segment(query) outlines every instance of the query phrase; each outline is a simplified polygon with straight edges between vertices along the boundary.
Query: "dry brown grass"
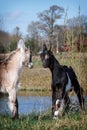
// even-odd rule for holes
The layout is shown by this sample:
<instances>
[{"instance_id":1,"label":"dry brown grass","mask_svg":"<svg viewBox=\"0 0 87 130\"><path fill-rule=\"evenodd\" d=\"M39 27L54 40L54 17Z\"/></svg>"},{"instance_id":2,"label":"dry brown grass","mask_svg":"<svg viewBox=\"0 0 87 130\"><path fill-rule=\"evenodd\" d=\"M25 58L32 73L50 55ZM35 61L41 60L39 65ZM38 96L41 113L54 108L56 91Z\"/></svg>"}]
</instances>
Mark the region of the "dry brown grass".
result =
<instances>
[{"instance_id":1,"label":"dry brown grass","mask_svg":"<svg viewBox=\"0 0 87 130\"><path fill-rule=\"evenodd\" d=\"M39 56L34 56L33 59L34 67L35 68L31 69L25 67L22 73L21 78L22 85L22 89L35 90L51 90L51 74L49 69L44 69L42 66L42 64ZM78 78L80 84L84 89L86 94L87 92L87 53L61 53L63 54L59 54L55 55L59 62L63 65L65 65L72 66L74 69Z\"/></svg>"},{"instance_id":2,"label":"dry brown grass","mask_svg":"<svg viewBox=\"0 0 87 130\"><path fill-rule=\"evenodd\" d=\"M24 69L21 77L22 83L23 88L22 86L22 88L30 90L49 90L51 85L50 86L51 82L51 80L50 76L51 78L49 70L45 69L41 67L40 69L40 67L38 68L34 67L33 69L25 68Z\"/></svg>"}]
</instances>

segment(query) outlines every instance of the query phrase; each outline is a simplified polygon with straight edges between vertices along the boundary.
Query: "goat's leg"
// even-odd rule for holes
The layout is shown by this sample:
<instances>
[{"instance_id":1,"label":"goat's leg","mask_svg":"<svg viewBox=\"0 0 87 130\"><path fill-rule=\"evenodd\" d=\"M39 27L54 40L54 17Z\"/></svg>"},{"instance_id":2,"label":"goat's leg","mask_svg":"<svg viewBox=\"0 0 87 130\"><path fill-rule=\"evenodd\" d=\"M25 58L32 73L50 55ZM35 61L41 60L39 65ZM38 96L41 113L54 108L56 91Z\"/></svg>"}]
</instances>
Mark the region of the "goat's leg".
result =
<instances>
[{"instance_id":1,"label":"goat's leg","mask_svg":"<svg viewBox=\"0 0 87 130\"><path fill-rule=\"evenodd\" d=\"M52 91L52 115L54 115L54 110L53 112L54 108L56 101L56 91Z\"/></svg>"},{"instance_id":2,"label":"goat's leg","mask_svg":"<svg viewBox=\"0 0 87 130\"><path fill-rule=\"evenodd\" d=\"M15 89L14 89L10 91L9 96L9 105L12 115L12 117L13 119L18 118L18 103L16 91Z\"/></svg>"},{"instance_id":3,"label":"goat's leg","mask_svg":"<svg viewBox=\"0 0 87 130\"><path fill-rule=\"evenodd\" d=\"M68 95L68 93L66 93L64 97L65 105L65 110L67 113L69 109L70 99Z\"/></svg>"}]
</instances>

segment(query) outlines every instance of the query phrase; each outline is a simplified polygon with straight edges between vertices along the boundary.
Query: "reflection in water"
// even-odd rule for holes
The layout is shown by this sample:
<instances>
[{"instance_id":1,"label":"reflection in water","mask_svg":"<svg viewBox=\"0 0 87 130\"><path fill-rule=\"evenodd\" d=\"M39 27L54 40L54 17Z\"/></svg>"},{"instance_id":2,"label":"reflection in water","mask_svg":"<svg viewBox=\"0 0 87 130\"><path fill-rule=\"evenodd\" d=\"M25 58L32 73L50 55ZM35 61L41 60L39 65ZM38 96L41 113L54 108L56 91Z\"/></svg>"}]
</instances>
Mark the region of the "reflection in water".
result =
<instances>
[{"instance_id":1,"label":"reflection in water","mask_svg":"<svg viewBox=\"0 0 87 130\"><path fill-rule=\"evenodd\" d=\"M25 115L29 114L33 112L46 112L48 109L51 110L51 96L34 96L36 95L32 96L26 95L23 96L23 94L18 96L19 110L19 114L23 114ZM7 96L2 96L4 97L0 97L0 114L10 114L10 112L8 106L8 101ZM76 110L77 111L80 109L77 97L73 96L70 98L71 102L70 107L70 111ZM87 97L85 97L85 107L87 110Z\"/></svg>"}]
</instances>

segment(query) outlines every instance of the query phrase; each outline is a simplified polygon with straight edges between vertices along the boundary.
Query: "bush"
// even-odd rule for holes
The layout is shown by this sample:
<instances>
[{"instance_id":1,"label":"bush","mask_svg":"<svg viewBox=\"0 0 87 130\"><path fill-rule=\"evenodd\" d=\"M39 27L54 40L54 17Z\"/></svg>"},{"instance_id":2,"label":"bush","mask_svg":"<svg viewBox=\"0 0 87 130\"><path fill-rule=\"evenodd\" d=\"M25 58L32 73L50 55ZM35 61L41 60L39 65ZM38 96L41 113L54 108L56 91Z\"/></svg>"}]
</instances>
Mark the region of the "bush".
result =
<instances>
[{"instance_id":1,"label":"bush","mask_svg":"<svg viewBox=\"0 0 87 130\"><path fill-rule=\"evenodd\" d=\"M28 40L27 40L25 44L26 44L26 47L30 48L30 50L34 53L32 54L37 54L38 50L39 50L39 46L37 41L33 38Z\"/></svg>"},{"instance_id":2,"label":"bush","mask_svg":"<svg viewBox=\"0 0 87 130\"><path fill-rule=\"evenodd\" d=\"M8 50L7 46L5 47L1 42L0 44L0 53L4 53L8 52Z\"/></svg>"},{"instance_id":3,"label":"bush","mask_svg":"<svg viewBox=\"0 0 87 130\"><path fill-rule=\"evenodd\" d=\"M8 48L9 48L9 51L12 51L16 49L17 47L17 42L16 41L12 41Z\"/></svg>"}]
</instances>

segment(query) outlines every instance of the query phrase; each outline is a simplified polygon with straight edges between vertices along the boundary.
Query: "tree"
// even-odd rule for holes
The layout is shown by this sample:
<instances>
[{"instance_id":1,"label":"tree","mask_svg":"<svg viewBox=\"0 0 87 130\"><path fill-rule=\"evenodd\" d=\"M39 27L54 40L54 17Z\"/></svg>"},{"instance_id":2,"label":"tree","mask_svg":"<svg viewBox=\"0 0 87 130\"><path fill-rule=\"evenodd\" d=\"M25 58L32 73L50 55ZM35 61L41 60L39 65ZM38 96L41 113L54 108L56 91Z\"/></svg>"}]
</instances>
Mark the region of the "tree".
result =
<instances>
[{"instance_id":1,"label":"tree","mask_svg":"<svg viewBox=\"0 0 87 130\"><path fill-rule=\"evenodd\" d=\"M27 30L29 34L29 37L33 38L37 40L38 39L39 31L39 27L38 29L39 23L40 22L35 21L37 22L32 21L28 26Z\"/></svg>"},{"instance_id":2,"label":"tree","mask_svg":"<svg viewBox=\"0 0 87 130\"><path fill-rule=\"evenodd\" d=\"M12 40L9 46L9 51L12 51L16 49L17 47L17 43L14 39L13 42Z\"/></svg>"},{"instance_id":3,"label":"tree","mask_svg":"<svg viewBox=\"0 0 87 130\"><path fill-rule=\"evenodd\" d=\"M39 49L39 47L35 39L33 38L29 39L28 38L26 42L25 43L27 48L31 48L29 49L31 50L33 54L37 54L37 53Z\"/></svg>"},{"instance_id":4,"label":"tree","mask_svg":"<svg viewBox=\"0 0 87 130\"><path fill-rule=\"evenodd\" d=\"M0 30L0 52L3 53L7 52L7 47L9 44L9 34L7 32Z\"/></svg>"},{"instance_id":5,"label":"tree","mask_svg":"<svg viewBox=\"0 0 87 130\"><path fill-rule=\"evenodd\" d=\"M21 37L20 28L17 26L16 26L13 31L13 35L15 38L15 40L19 40Z\"/></svg>"},{"instance_id":6,"label":"tree","mask_svg":"<svg viewBox=\"0 0 87 130\"><path fill-rule=\"evenodd\" d=\"M56 6L58 5L54 5L52 6L47 10L43 11L43 12L38 14L38 18L39 18L42 25L43 25L41 29L45 31L48 35L50 44L53 44L53 40L54 28L55 24L59 18L60 19L62 17L64 10L64 8L62 7Z\"/></svg>"},{"instance_id":7,"label":"tree","mask_svg":"<svg viewBox=\"0 0 87 130\"><path fill-rule=\"evenodd\" d=\"M81 48L80 46L80 42L82 44L82 42L83 38L86 36L87 38L87 16L81 15L80 14L80 9L79 7L79 12L77 13L79 13L78 17L75 17L67 20L67 25L69 32L69 33L71 36L70 35L72 45L73 47L73 45L77 47L80 52L80 47L81 49L82 47L82 46L81 44Z\"/></svg>"},{"instance_id":8,"label":"tree","mask_svg":"<svg viewBox=\"0 0 87 130\"><path fill-rule=\"evenodd\" d=\"M37 21L36 22L33 21L28 26L27 30L29 34L29 37L27 37L28 39L27 39L27 43L32 51L35 52L35 54L37 49L35 49L35 46L36 48L38 47L38 44L39 44L39 28L38 27L39 26L39 22ZM37 46L37 47L36 47Z\"/></svg>"}]
</instances>

